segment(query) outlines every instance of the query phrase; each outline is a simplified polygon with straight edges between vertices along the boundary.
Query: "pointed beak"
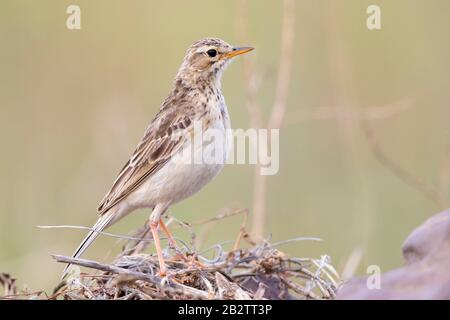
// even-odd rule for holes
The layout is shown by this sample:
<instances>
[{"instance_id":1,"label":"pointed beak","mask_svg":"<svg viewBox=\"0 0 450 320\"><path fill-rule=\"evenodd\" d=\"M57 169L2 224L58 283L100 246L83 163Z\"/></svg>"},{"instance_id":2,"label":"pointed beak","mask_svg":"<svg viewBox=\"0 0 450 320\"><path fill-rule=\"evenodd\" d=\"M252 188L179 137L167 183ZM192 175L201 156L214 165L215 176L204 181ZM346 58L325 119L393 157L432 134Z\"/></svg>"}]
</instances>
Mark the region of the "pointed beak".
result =
<instances>
[{"instance_id":1,"label":"pointed beak","mask_svg":"<svg viewBox=\"0 0 450 320\"><path fill-rule=\"evenodd\" d=\"M252 47L239 47L237 48L233 48L233 50L229 52L224 55L224 58L229 59L238 55L240 55L251 51L255 49Z\"/></svg>"}]
</instances>

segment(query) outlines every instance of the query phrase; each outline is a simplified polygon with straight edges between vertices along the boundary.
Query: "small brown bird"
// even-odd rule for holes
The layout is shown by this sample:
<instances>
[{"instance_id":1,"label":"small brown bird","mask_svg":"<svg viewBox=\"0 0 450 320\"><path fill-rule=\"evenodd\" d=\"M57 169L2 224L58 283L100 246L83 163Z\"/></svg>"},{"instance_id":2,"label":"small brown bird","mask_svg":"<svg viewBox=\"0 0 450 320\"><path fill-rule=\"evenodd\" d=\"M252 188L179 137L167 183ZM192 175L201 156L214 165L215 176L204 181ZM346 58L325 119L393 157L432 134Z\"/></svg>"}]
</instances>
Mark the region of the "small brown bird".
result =
<instances>
[{"instance_id":1,"label":"small brown bird","mask_svg":"<svg viewBox=\"0 0 450 320\"><path fill-rule=\"evenodd\" d=\"M233 47L220 39L207 38L196 42L188 49L181 66L175 78L173 88L147 129L133 154L121 171L109 191L99 205L98 210L100 216L92 229L74 253L73 257L79 257L92 243L102 231L137 208L152 208L149 222L155 245L160 266L160 275L167 274L158 234L158 225L169 239L169 245L175 246L175 241L161 218L170 206L194 194L207 184L222 169L231 145L231 138L229 134L230 120L224 98L221 91L221 78L223 72L233 57L254 50L250 47ZM200 124L203 134L211 128L221 135L222 145L215 149L216 157L221 160L214 163L201 163L190 161L180 161L180 157L186 149L196 154L204 152L205 145L198 146L193 143L197 131L194 124ZM65 276L70 265L67 265L63 275Z\"/></svg>"}]
</instances>

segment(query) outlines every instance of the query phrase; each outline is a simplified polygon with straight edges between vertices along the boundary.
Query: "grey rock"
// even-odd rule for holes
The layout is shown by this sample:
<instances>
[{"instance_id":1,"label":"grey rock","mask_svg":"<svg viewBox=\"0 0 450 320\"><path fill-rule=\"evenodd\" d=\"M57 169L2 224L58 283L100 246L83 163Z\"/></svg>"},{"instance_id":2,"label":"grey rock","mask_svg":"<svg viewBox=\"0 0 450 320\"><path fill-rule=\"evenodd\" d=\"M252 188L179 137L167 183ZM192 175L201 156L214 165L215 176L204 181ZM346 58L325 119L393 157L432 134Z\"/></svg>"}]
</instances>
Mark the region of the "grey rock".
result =
<instances>
[{"instance_id":1,"label":"grey rock","mask_svg":"<svg viewBox=\"0 0 450 320\"><path fill-rule=\"evenodd\" d=\"M353 279L344 284L338 293L337 299L450 299L450 210L446 210L428 219L424 224L420 226L411 233L403 244L403 254L405 261L405 265L399 268L385 273L381 275L380 289L368 289L367 284L367 277Z\"/></svg>"}]
</instances>

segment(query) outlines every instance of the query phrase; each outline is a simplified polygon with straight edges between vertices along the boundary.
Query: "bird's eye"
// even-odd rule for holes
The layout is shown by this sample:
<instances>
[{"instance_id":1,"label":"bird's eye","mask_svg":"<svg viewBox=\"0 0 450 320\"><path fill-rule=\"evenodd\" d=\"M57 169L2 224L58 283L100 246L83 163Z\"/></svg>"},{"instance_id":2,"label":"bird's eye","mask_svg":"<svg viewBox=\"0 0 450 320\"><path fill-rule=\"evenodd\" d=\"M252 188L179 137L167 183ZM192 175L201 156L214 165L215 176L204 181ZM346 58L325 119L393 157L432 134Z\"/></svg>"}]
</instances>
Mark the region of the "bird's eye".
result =
<instances>
[{"instance_id":1,"label":"bird's eye","mask_svg":"<svg viewBox=\"0 0 450 320\"><path fill-rule=\"evenodd\" d=\"M214 49L209 49L207 52L208 56L213 57L215 57L217 55L217 51Z\"/></svg>"}]
</instances>

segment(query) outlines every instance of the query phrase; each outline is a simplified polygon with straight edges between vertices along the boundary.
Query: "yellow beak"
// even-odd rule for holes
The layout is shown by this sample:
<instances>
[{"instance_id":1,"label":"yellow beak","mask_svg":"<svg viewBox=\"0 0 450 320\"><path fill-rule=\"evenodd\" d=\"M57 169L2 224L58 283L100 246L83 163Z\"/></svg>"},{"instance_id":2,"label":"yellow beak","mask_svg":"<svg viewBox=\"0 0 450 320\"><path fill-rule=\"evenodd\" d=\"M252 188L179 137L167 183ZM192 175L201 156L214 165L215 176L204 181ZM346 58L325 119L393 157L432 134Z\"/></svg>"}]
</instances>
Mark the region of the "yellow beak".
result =
<instances>
[{"instance_id":1,"label":"yellow beak","mask_svg":"<svg viewBox=\"0 0 450 320\"><path fill-rule=\"evenodd\" d=\"M237 48L233 48L233 51L229 52L224 55L224 58L229 59L238 55L240 55L251 51L255 49L252 47L239 47Z\"/></svg>"}]
</instances>

